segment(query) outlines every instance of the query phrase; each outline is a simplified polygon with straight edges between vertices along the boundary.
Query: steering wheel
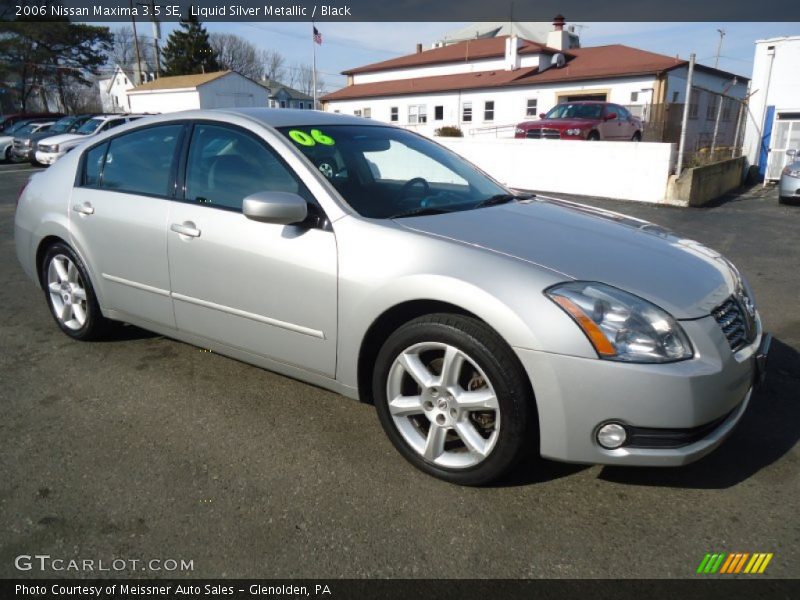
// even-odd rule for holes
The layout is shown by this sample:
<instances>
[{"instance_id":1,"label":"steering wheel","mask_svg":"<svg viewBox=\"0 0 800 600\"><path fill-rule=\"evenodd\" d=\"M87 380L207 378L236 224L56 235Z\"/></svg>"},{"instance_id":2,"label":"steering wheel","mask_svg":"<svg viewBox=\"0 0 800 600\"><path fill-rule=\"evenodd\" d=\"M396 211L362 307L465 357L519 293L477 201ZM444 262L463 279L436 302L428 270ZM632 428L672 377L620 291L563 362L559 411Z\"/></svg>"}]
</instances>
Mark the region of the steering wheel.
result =
<instances>
[{"instance_id":1,"label":"steering wheel","mask_svg":"<svg viewBox=\"0 0 800 600\"><path fill-rule=\"evenodd\" d=\"M408 195L411 188L416 185L422 185L424 188L423 193L423 197L430 195L430 185L424 178L420 177L416 177L409 180L403 184L398 193L399 198L404 198Z\"/></svg>"}]
</instances>

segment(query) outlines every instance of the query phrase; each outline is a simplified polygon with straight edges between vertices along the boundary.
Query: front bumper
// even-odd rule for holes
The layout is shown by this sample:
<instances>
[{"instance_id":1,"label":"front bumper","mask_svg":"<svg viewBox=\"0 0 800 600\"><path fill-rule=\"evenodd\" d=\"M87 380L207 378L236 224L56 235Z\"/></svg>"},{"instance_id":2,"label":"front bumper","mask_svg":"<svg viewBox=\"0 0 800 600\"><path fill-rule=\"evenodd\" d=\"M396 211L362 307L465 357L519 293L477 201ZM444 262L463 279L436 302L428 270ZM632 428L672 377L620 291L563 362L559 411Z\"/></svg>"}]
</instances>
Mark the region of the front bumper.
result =
<instances>
[{"instance_id":1,"label":"front bumper","mask_svg":"<svg viewBox=\"0 0 800 600\"><path fill-rule=\"evenodd\" d=\"M19 148L15 146L11 151L12 160L19 162L28 161L34 158L35 152L34 148Z\"/></svg>"},{"instance_id":2,"label":"front bumper","mask_svg":"<svg viewBox=\"0 0 800 600\"><path fill-rule=\"evenodd\" d=\"M56 161L67 153L63 151L56 153L47 153L36 150L35 157L36 161L42 164L51 165Z\"/></svg>"},{"instance_id":3,"label":"front bumper","mask_svg":"<svg viewBox=\"0 0 800 600\"><path fill-rule=\"evenodd\" d=\"M782 175L779 181L779 194L781 198L785 198L800 199L800 178L790 177L786 175Z\"/></svg>"},{"instance_id":4,"label":"front bumper","mask_svg":"<svg viewBox=\"0 0 800 600\"><path fill-rule=\"evenodd\" d=\"M659 466L676 466L693 462L715 449L730 434L745 412L754 387L762 378L770 337L759 329L754 343L733 353L713 316L680 323L695 345L695 356L690 360L665 364L635 364L577 357L517 348L515 350L531 380L538 408L540 428L540 450L543 457L570 462L619 465ZM596 440L597 429L609 422L621 423L631 432L638 431L678 441L670 444L639 444L630 437L628 444L613 450L602 447Z\"/></svg>"}]
</instances>

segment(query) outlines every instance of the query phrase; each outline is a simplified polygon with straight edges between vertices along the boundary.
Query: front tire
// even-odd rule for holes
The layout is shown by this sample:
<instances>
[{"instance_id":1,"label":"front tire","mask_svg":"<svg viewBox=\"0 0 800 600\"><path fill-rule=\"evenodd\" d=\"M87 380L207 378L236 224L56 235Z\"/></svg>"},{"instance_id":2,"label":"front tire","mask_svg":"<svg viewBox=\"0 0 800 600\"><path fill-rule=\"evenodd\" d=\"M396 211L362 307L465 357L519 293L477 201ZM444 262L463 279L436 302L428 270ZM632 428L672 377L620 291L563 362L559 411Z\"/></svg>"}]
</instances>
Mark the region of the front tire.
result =
<instances>
[{"instance_id":1,"label":"front tire","mask_svg":"<svg viewBox=\"0 0 800 600\"><path fill-rule=\"evenodd\" d=\"M491 482L509 471L528 448L536 448L535 405L529 381L513 352L497 333L475 318L452 314L434 314L415 319L397 329L387 340L378 354L373 375L373 391L378 417L387 435L398 451L417 468L440 479L463 485L481 485Z\"/></svg>"},{"instance_id":2,"label":"front tire","mask_svg":"<svg viewBox=\"0 0 800 600\"><path fill-rule=\"evenodd\" d=\"M638 131L633 134L631 141L636 142L641 142L642 138L642 133Z\"/></svg>"},{"instance_id":3,"label":"front tire","mask_svg":"<svg viewBox=\"0 0 800 600\"><path fill-rule=\"evenodd\" d=\"M600 140L600 136L598 132L596 131L592 131L588 134L587 138L587 141L598 141Z\"/></svg>"},{"instance_id":4,"label":"front tire","mask_svg":"<svg viewBox=\"0 0 800 600\"><path fill-rule=\"evenodd\" d=\"M102 338L108 333L111 321L103 317L85 266L73 250L66 244L58 242L48 248L43 259L40 276L41 282L51 314L61 330L71 338L85 341Z\"/></svg>"}]
</instances>

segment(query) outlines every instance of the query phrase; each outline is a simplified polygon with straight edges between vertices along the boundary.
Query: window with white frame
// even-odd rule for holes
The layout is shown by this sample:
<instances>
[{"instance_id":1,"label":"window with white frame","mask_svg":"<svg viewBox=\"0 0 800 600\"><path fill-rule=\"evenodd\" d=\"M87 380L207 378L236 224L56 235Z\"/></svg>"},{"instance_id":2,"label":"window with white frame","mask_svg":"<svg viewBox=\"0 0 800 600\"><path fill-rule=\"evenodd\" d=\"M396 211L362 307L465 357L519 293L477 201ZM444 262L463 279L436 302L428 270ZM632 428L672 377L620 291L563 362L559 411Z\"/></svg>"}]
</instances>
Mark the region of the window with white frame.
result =
<instances>
[{"instance_id":1,"label":"window with white frame","mask_svg":"<svg viewBox=\"0 0 800 600\"><path fill-rule=\"evenodd\" d=\"M527 99L526 110L526 116L536 116L538 108L538 99Z\"/></svg>"},{"instance_id":2,"label":"window with white frame","mask_svg":"<svg viewBox=\"0 0 800 600\"><path fill-rule=\"evenodd\" d=\"M353 114L355 115L353 116L361 117L362 115L362 110L360 109L355 109Z\"/></svg>"},{"instance_id":3,"label":"window with white frame","mask_svg":"<svg viewBox=\"0 0 800 600\"><path fill-rule=\"evenodd\" d=\"M427 105L409 105L408 118L408 124L427 123Z\"/></svg>"},{"instance_id":4,"label":"window with white frame","mask_svg":"<svg viewBox=\"0 0 800 600\"><path fill-rule=\"evenodd\" d=\"M444 111L443 110L444 107L441 105L439 105L434 107L434 120L439 121L443 120L444 116L443 115Z\"/></svg>"},{"instance_id":5,"label":"window with white frame","mask_svg":"<svg viewBox=\"0 0 800 600\"><path fill-rule=\"evenodd\" d=\"M634 103L639 101L639 92L637 91L633 91L630 95L630 103Z\"/></svg>"},{"instance_id":6,"label":"window with white frame","mask_svg":"<svg viewBox=\"0 0 800 600\"><path fill-rule=\"evenodd\" d=\"M484 106L484 121L494 121L495 103L494 101L485 101Z\"/></svg>"},{"instance_id":7,"label":"window with white frame","mask_svg":"<svg viewBox=\"0 0 800 600\"><path fill-rule=\"evenodd\" d=\"M472 122L472 102L464 102L462 106L462 122Z\"/></svg>"},{"instance_id":8,"label":"window with white frame","mask_svg":"<svg viewBox=\"0 0 800 600\"><path fill-rule=\"evenodd\" d=\"M363 114L364 118L371 118L371 108L369 107L363 109Z\"/></svg>"},{"instance_id":9,"label":"window with white frame","mask_svg":"<svg viewBox=\"0 0 800 600\"><path fill-rule=\"evenodd\" d=\"M393 122L398 122L399 118L399 108L395 106L394 107L390 107L390 121Z\"/></svg>"}]
</instances>

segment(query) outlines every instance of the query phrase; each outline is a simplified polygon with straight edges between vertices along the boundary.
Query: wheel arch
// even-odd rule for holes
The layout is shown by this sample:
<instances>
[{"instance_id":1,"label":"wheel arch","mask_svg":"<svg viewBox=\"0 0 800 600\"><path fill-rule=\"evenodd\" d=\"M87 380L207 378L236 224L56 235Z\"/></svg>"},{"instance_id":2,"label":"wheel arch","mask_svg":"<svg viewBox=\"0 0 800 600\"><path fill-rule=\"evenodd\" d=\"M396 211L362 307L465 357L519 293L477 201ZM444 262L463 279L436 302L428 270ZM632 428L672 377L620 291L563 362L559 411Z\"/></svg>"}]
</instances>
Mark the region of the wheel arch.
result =
<instances>
[{"instance_id":1,"label":"wheel arch","mask_svg":"<svg viewBox=\"0 0 800 600\"><path fill-rule=\"evenodd\" d=\"M401 302L389 308L382 313L372 322L362 339L359 350L357 365L358 396L361 403L372 404L372 375L378 353L383 343L389 335L406 323L423 316L437 313L456 314L472 318L491 330L508 346L517 363L518 368L524 373L524 367L505 338L489 323L478 315L460 306L445 301L428 299L415 299ZM527 375L525 379L530 387L531 396L534 400L534 409L536 413L535 398L532 385Z\"/></svg>"}]
</instances>

